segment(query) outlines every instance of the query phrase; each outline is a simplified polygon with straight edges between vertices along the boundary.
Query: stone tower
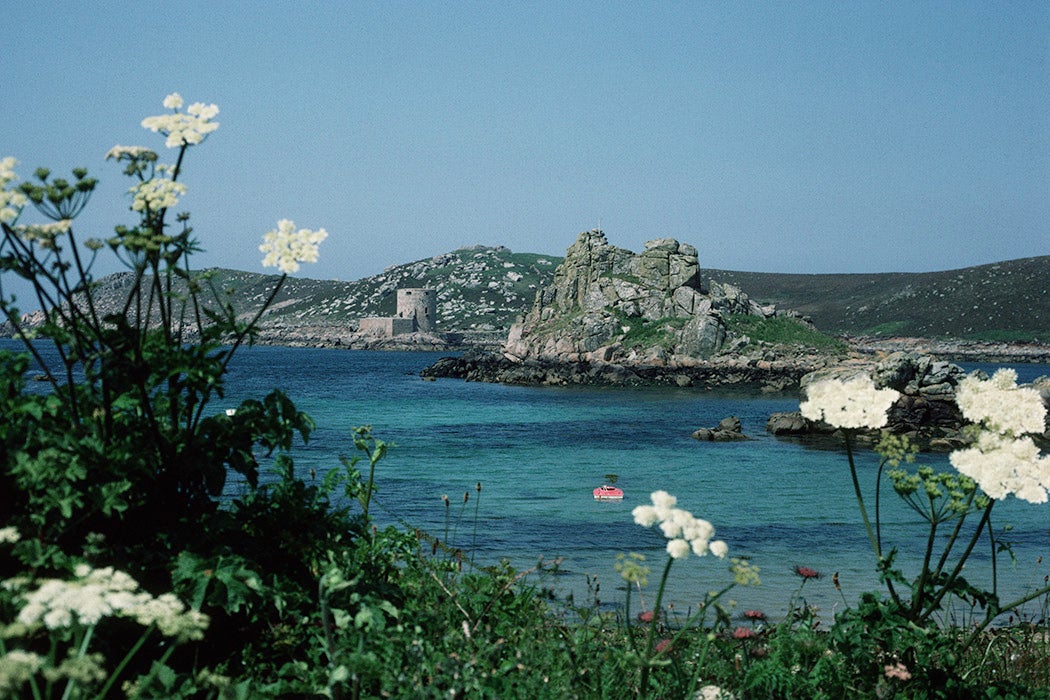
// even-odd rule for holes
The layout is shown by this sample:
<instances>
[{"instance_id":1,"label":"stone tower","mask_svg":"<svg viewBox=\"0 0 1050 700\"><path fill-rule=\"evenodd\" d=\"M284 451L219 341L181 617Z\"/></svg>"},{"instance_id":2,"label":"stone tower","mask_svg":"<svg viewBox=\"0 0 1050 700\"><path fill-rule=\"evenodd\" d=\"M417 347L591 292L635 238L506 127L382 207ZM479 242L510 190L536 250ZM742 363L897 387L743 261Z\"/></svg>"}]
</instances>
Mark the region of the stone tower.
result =
<instances>
[{"instance_id":1,"label":"stone tower","mask_svg":"<svg viewBox=\"0 0 1050 700\"><path fill-rule=\"evenodd\" d=\"M436 293L434 289L411 288L397 289L397 318L413 319L416 332L431 332L435 330L436 314Z\"/></svg>"}]
</instances>

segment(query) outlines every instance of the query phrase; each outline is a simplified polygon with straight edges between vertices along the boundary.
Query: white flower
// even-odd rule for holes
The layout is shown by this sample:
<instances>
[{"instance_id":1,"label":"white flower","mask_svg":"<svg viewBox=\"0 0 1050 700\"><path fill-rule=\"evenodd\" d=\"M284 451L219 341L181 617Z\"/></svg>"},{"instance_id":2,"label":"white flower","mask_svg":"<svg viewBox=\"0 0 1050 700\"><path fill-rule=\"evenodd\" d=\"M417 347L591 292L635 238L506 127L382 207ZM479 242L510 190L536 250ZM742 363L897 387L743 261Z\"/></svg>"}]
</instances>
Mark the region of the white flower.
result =
<instances>
[{"instance_id":1,"label":"white flower","mask_svg":"<svg viewBox=\"0 0 1050 700\"><path fill-rule=\"evenodd\" d=\"M0 221L10 224L17 220L22 210L28 202L26 195L16 190L7 187L18 179L13 169L17 164L17 160L11 156L0 159Z\"/></svg>"},{"instance_id":2,"label":"white flower","mask_svg":"<svg viewBox=\"0 0 1050 700\"><path fill-rule=\"evenodd\" d=\"M694 696L694 700L734 700L734 696L730 692L722 690L720 687L713 685L707 685L699 689Z\"/></svg>"},{"instance_id":3,"label":"white flower","mask_svg":"<svg viewBox=\"0 0 1050 700\"><path fill-rule=\"evenodd\" d=\"M21 695L17 692L35 673L41 669L45 660L37 654L17 649L13 649L0 657L0 697L17 697Z\"/></svg>"},{"instance_id":4,"label":"white flower","mask_svg":"<svg viewBox=\"0 0 1050 700\"><path fill-rule=\"evenodd\" d=\"M13 544L20 540L20 534L15 526L8 526L0 529L0 544L9 543Z\"/></svg>"},{"instance_id":5,"label":"white flower","mask_svg":"<svg viewBox=\"0 0 1050 700\"><path fill-rule=\"evenodd\" d=\"M989 431L981 431L974 446L952 452L949 457L950 462L960 473L973 479L990 498L1001 499L1012 493L1018 498L1033 503L1047 503L1050 486L1050 456L1040 456L1039 449L1030 437L1016 438Z\"/></svg>"},{"instance_id":6,"label":"white flower","mask_svg":"<svg viewBox=\"0 0 1050 700\"><path fill-rule=\"evenodd\" d=\"M1000 369L988 380L980 380L976 374L971 374L959 382L956 393L956 402L965 417L972 422L983 424L996 432L1017 435L1028 433L1042 433L1045 427L1046 408L1038 391L1029 387L1018 387L1016 383L1017 375L1013 369Z\"/></svg>"},{"instance_id":7,"label":"white flower","mask_svg":"<svg viewBox=\"0 0 1050 700\"><path fill-rule=\"evenodd\" d=\"M193 103L185 113L176 111L170 114L148 117L142 120L141 126L156 133L162 133L167 136L166 147L177 148L187 145L195 145L201 143L207 135L219 128L219 123L211 121L219 112L219 108L213 104ZM183 99L177 92L165 97L164 106L169 109L178 110L183 106Z\"/></svg>"},{"instance_id":8,"label":"white flower","mask_svg":"<svg viewBox=\"0 0 1050 700\"><path fill-rule=\"evenodd\" d=\"M105 160L114 159L118 161L124 159L132 160L148 153L154 153L151 149L140 146L123 146L118 144L112 147L105 156Z\"/></svg>"},{"instance_id":9,"label":"white flower","mask_svg":"<svg viewBox=\"0 0 1050 700\"><path fill-rule=\"evenodd\" d=\"M143 211L147 210L155 212L177 205L179 196L184 195L187 190L185 185L165 178L156 178L139 183L128 190L134 197L131 209L135 211Z\"/></svg>"},{"instance_id":10,"label":"white flower","mask_svg":"<svg viewBox=\"0 0 1050 700\"><path fill-rule=\"evenodd\" d=\"M208 622L208 617L195 611L187 611L182 603L171 593L155 598L139 589L138 583L126 573L109 568L95 569L81 563L75 570L76 579L71 581L49 579L42 581L37 589L26 594L24 607L18 612L17 621L29 627L41 625L49 629L69 628L76 624L90 626L97 624L102 618L112 616L129 617L146 626L154 624L163 635L180 639L200 639Z\"/></svg>"},{"instance_id":11,"label":"white flower","mask_svg":"<svg viewBox=\"0 0 1050 700\"><path fill-rule=\"evenodd\" d=\"M832 379L819 381L805 388L807 399L800 404L800 412L805 418L815 421L823 420L834 427L847 429L868 428L877 429L886 425L888 411L900 394L893 389L876 389L871 377L857 376L844 381Z\"/></svg>"},{"instance_id":12,"label":"white flower","mask_svg":"<svg viewBox=\"0 0 1050 700\"><path fill-rule=\"evenodd\" d=\"M633 509L632 514L635 523L646 528L650 527L658 521L658 516L655 507L648 505L640 505Z\"/></svg>"},{"instance_id":13,"label":"white flower","mask_svg":"<svg viewBox=\"0 0 1050 700\"><path fill-rule=\"evenodd\" d=\"M304 228L296 231L294 221L283 219L278 222L277 229L265 233L263 244L259 246L259 250L266 254L262 262L265 267L276 266L285 274L298 272L300 262L316 262L318 258L318 248L320 243L327 238L327 232L323 229L313 231Z\"/></svg>"},{"instance_id":14,"label":"white flower","mask_svg":"<svg viewBox=\"0 0 1050 700\"><path fill-rule=\"evenodd\" d=\"M667 542L666 549L671 557L675 559L687 558L691 548L690 543L683 539L672 539Z\"/></svg>"},{"instance_id":15,"label":"white flower","mask_svg":"<svg viewBox=\"0 0 1050 700\"><path fill-rule=\"evenodd\" d=\"M67 218L59 221L43 224L17 225L12 229L26 242L36 242L45 248L55 248L57 238L68 233L71 229L72 221Z\"/></svg>"},{"instance_id":16,"label":"white flower","mask_svg":"<svg viewBox=\"0 0 1050 700\"><path fill-rule=\"evenodd\" d=\"M699 556L704 556L710 551L717 556L724 557L728 549L724 542L709 542L715 531L713 526L708 521L697 518L686 510L674 507L677 499L665 491L659 490L651 494L652 505L642 505L635 508L632 512L635 522L644 527L658 525L661 531L669 541L666 546L667 552L675 559L687 557L690 551Z\"/></svg>"}]
</instances>

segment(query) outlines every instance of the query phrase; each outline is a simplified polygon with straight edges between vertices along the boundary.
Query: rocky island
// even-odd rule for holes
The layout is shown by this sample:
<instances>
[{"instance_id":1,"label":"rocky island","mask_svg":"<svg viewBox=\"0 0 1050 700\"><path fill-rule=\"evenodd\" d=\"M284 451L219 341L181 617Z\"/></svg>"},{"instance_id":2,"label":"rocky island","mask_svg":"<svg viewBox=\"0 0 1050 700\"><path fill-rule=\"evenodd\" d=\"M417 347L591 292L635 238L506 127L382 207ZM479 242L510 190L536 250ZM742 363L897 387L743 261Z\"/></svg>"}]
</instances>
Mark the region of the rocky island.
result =
<instances>
[{"instance_id":1,"label":"rocky island","mask_svg":"<svg viewBox=\"0 0 1050 700\"><path fill-rule=\"evenodd\" d=\"M472 380L527 384L609 384L620 385L735 386L780 391L797 387L805 374L842 360L847 345L818 332L808 319L792 311L756 303L736 286L702 279L696 248L670 238L651 240L639 254L609 244L601 230L581 232L555 271L552 283L538 291L530 312L512 327L499 352L471 352L457 358L444 358L422 372L425 377L460 377ZM750 329L787 331L788 342L773 343L748 334Z\"/></svg>"}]
</instances>

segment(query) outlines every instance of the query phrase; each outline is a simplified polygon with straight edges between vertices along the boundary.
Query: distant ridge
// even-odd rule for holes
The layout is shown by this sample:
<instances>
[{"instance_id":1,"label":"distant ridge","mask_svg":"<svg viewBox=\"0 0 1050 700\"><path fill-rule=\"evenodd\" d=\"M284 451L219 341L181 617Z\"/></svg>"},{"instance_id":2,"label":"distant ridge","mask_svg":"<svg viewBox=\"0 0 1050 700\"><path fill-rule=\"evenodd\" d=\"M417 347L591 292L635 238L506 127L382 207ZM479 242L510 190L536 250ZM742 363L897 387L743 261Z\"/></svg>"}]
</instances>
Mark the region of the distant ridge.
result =
<instances>
[{"instance_id":1,"label":"distant ridge","mask_svg":"<svg viewBox=\"0 0 1050 700\"><path fill-rule=\"evenodd\" d=\"M789 274L700 269L702 285L715 281L737 286L758 302L801 312L825 333L855 336L940 338L990 341L1050 343L1050 256L1040 256L941 272L849 274ZM361 317L393 314L397 287L427 287L437 290L438 330L455 333L506 334L512 323L531 309L536 291L548 285L563 257L511 251L505 248L478 245L392 267L379 274L351 282L290 277L264 320L267 325L286 329L300 327L352 330ZM210 270L214 287L247 317L261 304L277 276L223 269ZM117 309L130 273L121 273L98 280L100 297Z\"/></svg>"},{"instance_id":2,"label":"distant ridge","mask_svg":"<svg viewBox=\"0 0 1050 700\"><path fill-rule=\"evenodd\" d=\"M742 288L755 300L793 309L811 317L817 327L827 333L887 337L896 336L1018 342L1050 342L1050 256L1038 256L948 271L917 273L832 274L788 274L701 270L706 278L729 283Z\"/></svg>"}]
</instances>

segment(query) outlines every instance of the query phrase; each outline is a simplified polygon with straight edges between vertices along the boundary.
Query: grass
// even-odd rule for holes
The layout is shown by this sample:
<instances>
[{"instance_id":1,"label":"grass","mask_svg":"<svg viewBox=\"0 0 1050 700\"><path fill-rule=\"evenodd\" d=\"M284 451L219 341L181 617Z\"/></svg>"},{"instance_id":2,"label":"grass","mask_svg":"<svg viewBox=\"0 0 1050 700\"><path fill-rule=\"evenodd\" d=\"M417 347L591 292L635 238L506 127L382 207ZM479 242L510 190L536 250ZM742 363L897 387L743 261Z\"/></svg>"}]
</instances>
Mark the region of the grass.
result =
<instances>
[{"instance_id":1,"label":"grass","mask_svg":"<svg viewBox=\"0 0 1050 700\"><path fill-rule=\"evenodd\" d=\"M811 348L826 352L843 353L848 350L848 345L840 339L820 332L797 319L789 317L778 317L766 318L748 315L734 314L726 317L726 323L730 332L737 335L746 335L754 340L777 345Z\"/></svg>"}]
</instances>

